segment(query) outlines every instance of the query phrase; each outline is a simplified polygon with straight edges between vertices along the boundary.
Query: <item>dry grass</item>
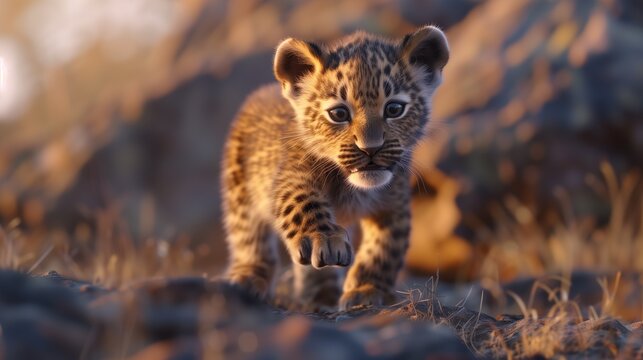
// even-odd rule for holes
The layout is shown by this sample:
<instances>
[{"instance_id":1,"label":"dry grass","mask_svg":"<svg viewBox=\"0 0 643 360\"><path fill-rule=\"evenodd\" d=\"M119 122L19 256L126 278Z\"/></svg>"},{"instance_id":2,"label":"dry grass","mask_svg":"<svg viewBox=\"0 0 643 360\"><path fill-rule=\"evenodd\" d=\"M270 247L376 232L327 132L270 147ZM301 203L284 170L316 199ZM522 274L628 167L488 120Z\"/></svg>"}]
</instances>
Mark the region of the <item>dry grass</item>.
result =
<instances>
[{"instance_id":1,"label":"dry grass","mask_svg":"<svg viewBox=\"0 0 643 360\"><path fill-rule=\"evenodd\" d=\"M20 230L20 219L15 219L5 227L0 227L0 268L12 269L28 273L39 273L53 270L71 277L88 280L107 287L118 287L134 281L157 276L173 276L203 274L194 265L195 253L188 238L162 239L151 238L137 239L131 235L126 224L119 217L119 212L117 206L96 214L95 236L90 239L84 239L58 231L48 232L44 230L26 233Z\"/></svg>"},{"instance_id":2,"label":"dry grass","mask_svg":"<svg viewBox=\"0 0 643 360\"><path fill-rule=\"evenodd\" d=\"M540 282L534 283L531 298L523 299L515 293L509 293L520 307L521 315L517 316L502 315L495 320L482 312L484 298L481 296L479 309L475 311L465 308L466 298L454 306L446 306L441 303L437 291L438 277L430 277L424 290L415 289L405 293L406 297L405 305L397 312L416 320L422 320L444 325L455 330L457 334L470 350L481 357L517 359L540 357L550 358L563 355L595 358L626 356L622 351L632 351L632 349L619 349L619 344L631 335L630 330L612 317L614 304L620 277L620 272L611 288L604 279L598 279L603 289L603 298L598 311L594 308L582 309L575 301L569 300L569 295L564 288L553 289ZM553 304L547 312L541 315L532 305L534 292L538 289L546 290Z\"/></svg>"},{"instance_id":3,"label":"dry grass","mask_svg":"<svg viewBox=\"0 0 643 360\"><path fill-rule=\"evenodd\" d=\"M597 226L593 219L586 218L582 219L577 218L571 209L570 201L562 188L557 191L564 217L563 221L551 233L547 233L536 223L533 212L513 199L507 200L505 211L498 211L495 222L497 229L489 233L488 251L480 266L480 274L482 278L494 281L505 280L519 276L542 275L548 273L558 273L568 276L575 269L588 269L592 271L626 272L643 273L643 257L636 255L643 254L643 200L641 180L638 172L630 172L619 180L610 164L604 163L601 166L602 179L590 176L586 180L597 193L607 198L610 205L610 215L608 224L603 227Z\"/></svg>"},{"instance_id":4,"label":"dry grass","mask_svg":"<svg viewBox=\"0 0 643 360\"><path fill-rule=\"evenodd\" d=\"M567 292L564 288L558 289L552 289L542 284L536 283L533 288L541 288L546 290L554 304L545 315L539 316L537 310L532 307L533 298L529 298L529 303L525 303L517 294L509 293L519 305L522 315L522 324L516 326L507 337L506 333L502 338L496 334L490 339L491 347L498 347L493 343L500 342L503 348L507 349L508 357L513 358L531 357L540 355L550 358L557 354L568 352L581 353L592 349L596 342L592 340L595 336L595 329L590 326L579 326L587 321L591 324L599 324L609 320L611 307L618 285L618 280L616 285L613 289L604 288L603 303L600 315L593 308L588 319L583 315L583 311L576 302L570 300ZM513 346L507 346L507 342L513 340Z\"/></svg>"}]
</instances>

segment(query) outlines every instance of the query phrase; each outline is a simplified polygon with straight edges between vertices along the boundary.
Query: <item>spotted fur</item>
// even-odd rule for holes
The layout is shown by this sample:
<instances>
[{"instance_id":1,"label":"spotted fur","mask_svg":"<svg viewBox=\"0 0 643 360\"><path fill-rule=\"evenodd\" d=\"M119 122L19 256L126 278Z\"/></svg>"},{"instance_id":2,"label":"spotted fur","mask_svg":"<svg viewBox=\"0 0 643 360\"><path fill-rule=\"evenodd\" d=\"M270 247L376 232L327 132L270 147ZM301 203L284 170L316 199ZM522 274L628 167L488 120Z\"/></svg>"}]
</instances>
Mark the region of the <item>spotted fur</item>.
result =
<instances>
[{"instance_id":1,"label":"spotted fur","mask_svg":"<svg viewBox=\"0 0 643 360\"><path fill-rule=\"evenodd\" d=\"M259 89L248 98L234 122L226 144L222 172L222 191L230 257L227 278L263 297L270 292L277 262L277 237L284 243L294 263L294 297L303 303L314 306L347 308L358 305L383 304L391 300L396 277L402 266L410 232L409 189L409 168L412 151L426 130L430 115L432 94L441 81L442 70L448 59L448 46L444 34L436 27L426 26L399 40L389 40L358 32L333 44L323 45L292 39L283 40L276 51L274 69L278 83ZM346 228L357 223L361 226L362 239L359 251L355 253ZM349 121L336 123L328 111L338 106L349 111ZM387 105L392 101L403 105L403 115L396 118L389 116L397 105ZM341 267L349 267L343 286Z\"/></svg>"}]
</instances>

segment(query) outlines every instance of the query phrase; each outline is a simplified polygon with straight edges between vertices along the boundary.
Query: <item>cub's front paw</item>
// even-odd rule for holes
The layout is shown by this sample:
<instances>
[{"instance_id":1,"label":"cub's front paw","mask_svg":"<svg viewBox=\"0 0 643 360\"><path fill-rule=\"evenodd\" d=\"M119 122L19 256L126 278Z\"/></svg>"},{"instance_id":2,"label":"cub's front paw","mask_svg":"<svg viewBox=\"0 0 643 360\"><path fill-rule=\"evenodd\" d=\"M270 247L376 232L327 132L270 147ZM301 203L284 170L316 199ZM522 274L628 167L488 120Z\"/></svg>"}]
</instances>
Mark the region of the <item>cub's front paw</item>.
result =
<instances>
[{"instance_id":1,"label":"cub's front paw","mask_svg":"<svg viewBox=\"0 0 643 360\"><path fill-rule=\"evenodd\" d=\"M229 273L225 275L225 280L237 286L242 289L242 290L259 299L264 300L267 296L270 289L270 285L269 281L259 276L241 273Z\"/></svg>"},{"instance_id":2,"label":"cub's front paw","mask_svg":"<svg viewBox=\"0 0 643 360\"><path fill-rule=\"evenodd\" d=\"M395 296L390 292L378 289L371 285L363 285L354 289L344 293L340 299L339 304L340 310L346 310L360 306L380 306L393 303L395 300Z\"/></svg>"},{"instance_id":3,"label":"cub's front paw","mask_svg":"<svg viewBox=\"0 0 643 360\"><path fill-rule=\"evenodd\" d=\"M332 313L337 311L339 299L341 295L341 288L338 286L325 286L319 288L311 289L300 295L299 299L297 301L297 310L308 313L308 312L315 313Z\"/></svg>"},{"instance_id":4,"label":"cub's front paw","mask_svg":"<svg viewBox=\"0 0 643 360\"><path fill-rule=\"evenodd\" d=\"M310 264L317 269L327 266L348 266L352 263L353 255L353 250L348 238L347 231L337 225L333 229L329 229L324 231L320 231L304 236L299 245L297 257L298 262L302 264Z\"/></svg>"}]
</instances>

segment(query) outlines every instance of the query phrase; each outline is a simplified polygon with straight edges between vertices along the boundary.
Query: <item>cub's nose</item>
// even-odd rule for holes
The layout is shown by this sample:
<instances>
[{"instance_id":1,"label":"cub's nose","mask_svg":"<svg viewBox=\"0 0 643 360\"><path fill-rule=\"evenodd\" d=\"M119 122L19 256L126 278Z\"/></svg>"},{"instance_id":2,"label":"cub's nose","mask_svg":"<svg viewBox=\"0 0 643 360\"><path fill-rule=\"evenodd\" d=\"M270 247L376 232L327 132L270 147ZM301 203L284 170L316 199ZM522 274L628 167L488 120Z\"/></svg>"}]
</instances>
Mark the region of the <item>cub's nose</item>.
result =
<instances>
[{"instance_id":1,"label":"cub's nose","mask_svg":"<svg viewBox=\"0 0 643 360\"><path fill-rule=\"evenodd\" d=\"M370 156L374 156L382 147L383 146L367 147L357 147L363 152Z\"/></svg>"},{"instance_id":2,"label":"cub's nose","mask_svg":"<svg viewBox=\"0 0 643 360\"><path fill-rule=\"evenodd\" d=\"M383 133L378 136L363 137L359 137L354 135L355 145L358 148L364 153L372 157L383 147L384 143L384 135ZM374 140L378 138L380 140Z\"/></svg>"}]
</instances>

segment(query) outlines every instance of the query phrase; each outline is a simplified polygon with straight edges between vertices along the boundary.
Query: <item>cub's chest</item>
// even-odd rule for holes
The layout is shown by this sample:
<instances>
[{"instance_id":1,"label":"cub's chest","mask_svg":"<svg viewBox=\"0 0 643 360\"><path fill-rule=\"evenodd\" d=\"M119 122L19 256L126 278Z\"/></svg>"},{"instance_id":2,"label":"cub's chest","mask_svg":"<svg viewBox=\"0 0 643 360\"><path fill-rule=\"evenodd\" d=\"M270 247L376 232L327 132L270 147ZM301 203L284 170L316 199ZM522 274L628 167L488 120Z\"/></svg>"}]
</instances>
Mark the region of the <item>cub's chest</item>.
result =
<instances>
[{"instance_id":1,"label":"cub's chest","mask_svg":"<svg viewBox=\"0 0 643 360\"><path fill-rule=\"evenodd\" d=\"M353 224L363 217L378 211L382 208L382 194L374 191L369 192L353 191L348 191L346 192L337 194L336 196L331 197L331 204L334 209L336 218L339 225L346 226Z\"/></svg>"}]
</instances>

